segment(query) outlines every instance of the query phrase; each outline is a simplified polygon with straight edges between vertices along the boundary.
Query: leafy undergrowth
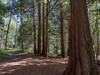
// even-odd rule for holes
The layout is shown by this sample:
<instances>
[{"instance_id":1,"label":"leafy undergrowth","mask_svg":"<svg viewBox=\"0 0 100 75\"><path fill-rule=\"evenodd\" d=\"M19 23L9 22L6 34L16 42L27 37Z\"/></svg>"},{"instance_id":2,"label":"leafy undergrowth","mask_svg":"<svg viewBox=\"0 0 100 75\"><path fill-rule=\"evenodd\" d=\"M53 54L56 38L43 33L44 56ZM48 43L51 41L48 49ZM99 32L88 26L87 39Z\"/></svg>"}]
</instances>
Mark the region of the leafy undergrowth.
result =
<instances>
[{"instance_id":1,"label":"leafy undergrowth","mask_svg":"<svg viewBox=\"0 0 100 75\"><path fill-rule=\"evenodd\" d=\"M5 59L9 58L10 55L14 55L22 53L27 53L29 52L25 52L19 49L7 48L6 50L2 49L0 49L0 59Z\"/></svg>"},{"instance_id":2,"label":"leafy undergrowth","mask_svg":"<svg viewBox=\"0 0 100 75\"><path fill-rule=\"evenodd\" d=\"M0 50L0 59L4 59L8 57L8 54L4 51Z\"/></svg>"}]
</instances>

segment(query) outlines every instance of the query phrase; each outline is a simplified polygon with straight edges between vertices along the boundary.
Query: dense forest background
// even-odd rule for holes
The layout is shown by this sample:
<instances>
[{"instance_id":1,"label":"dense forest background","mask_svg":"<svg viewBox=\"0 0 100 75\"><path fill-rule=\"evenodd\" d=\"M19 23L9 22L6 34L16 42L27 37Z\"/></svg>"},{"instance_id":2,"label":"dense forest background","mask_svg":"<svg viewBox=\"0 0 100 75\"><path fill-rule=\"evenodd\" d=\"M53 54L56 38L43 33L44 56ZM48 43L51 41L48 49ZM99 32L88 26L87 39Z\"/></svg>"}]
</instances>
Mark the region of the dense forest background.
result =
<instances>
[{"instance_id":1,"label":"dense forest background","mask_svg":"<svg viewBox=\"0 0 100 75\"><path fill-rule=\"evenodd\" d=\"M66 52L67 50L67 34L68 24L69 8L69 3L68 1L64 1L63 5L63 9L66 9L62 11L62 17L64 22L63 23L63 32L59 32L61 31L60 24L60 9L61 11L59 4L60 6L60 1L53 0L51 1L47 4L47 1L45 0L41 1L40 5L39 7L38 1L26 0L1 0L0 5L1 10L0 15L1 15L0 17L1 21L0 26L0 35L1 33L0 40L0 46L1 50L10 51L15 50L13 51L29 52L33 52L34 50L34 48L35 44L37 49L39 43L40 42L42 47L43 42L46 42L42 40L45 39L47 36L48 44L48 51L49 53L53 53L57 54L61 49L61 41L60 34L62 33L64 34L64 38L62 38L66 41L62 41L66 44ZM46 26L46 19L48 18L48 23L47 21L48 26L46 30L45 26ZM67 11L68 14L66 15L65 15ZM46 34L46 37L42 37L45 36ZM39 16L40 18L40 19L38 18ZM48 11L47 9L48 7ZM47 14L47 18L46 16ZM41 25L39 25L40 23ZM39 40L39 42L37 41Z\"/></svg>"},{"instance_id":2,"label":"dense forest background","mask_svg":"<svg viewBox=\"0 0 100 75\"><path fill-rule=\"evenodd\" d=\"M51 56L55 56L64 58L68 57L69 59L68 65L68 69L65 70L63 75L98 75L97 72L96 67L96 63L100 63L100 1L98 0L77 0L76 2L73 0L0 0L0 59L5 59L13 55L32 54L38 56L46 57Z\"/></svg>"},{"instance_id":3,"label":"dense forest background","mask_svg":"<svg viewBox=\"0 0 100 75\"><path fill-rule=\"evenodd\" d=\"M63 42L65 50L67 53L68 44L67 46L68 40L68 27L70 19L69 17L70 13L69 1L65 0L61 1L55 0L50 0L48 3L47 0L39 1L25 0L1 0L0 3L0 49L1 47L0 53L1 51L5 51L9 52L15 50L13 51L29 52L33 52L34 50L34 48L35 44L38 48L38 45L40 42L42 47L43 42L46 42L42 40L45 38L46 37L42 37L46 34L48 35L46 40L48 40L48 53L59 54L60 54L61 50L61 36L63 36ZM99 34L100 30L99 26L100 22L100 6L99 1L89 1L88 4L88 11L89 21L91 26L91 30L93 41L93 45L95 50L97 54L100 53L99 46L100 41ZM47 25L42 25L47 23L45 22L47 19L48 18L47 26L48 26L46 31L45 26ZM63 27L59 24L61 24L61 21L63 21ZM40 17L40 19L38 19L38 14ZM40 5L40 7L38 3L41 2ZM40 25L39 27L39 23L40 21ZM60 34L64 33L63 34L63 35ZM62 4L62 8L61 6ZM47 9L48 7L48 11ZM47 14L47 18L46 16ZM40 40L38 39L42 39ZM37 41L39 40L39 42ZM81 17L80 18L81 20ZM61 18L63 19L60 19ZM46 23L43 23L44 22ZM64 30L61 30L62 29Z\"/></svg>"}]
</instances>

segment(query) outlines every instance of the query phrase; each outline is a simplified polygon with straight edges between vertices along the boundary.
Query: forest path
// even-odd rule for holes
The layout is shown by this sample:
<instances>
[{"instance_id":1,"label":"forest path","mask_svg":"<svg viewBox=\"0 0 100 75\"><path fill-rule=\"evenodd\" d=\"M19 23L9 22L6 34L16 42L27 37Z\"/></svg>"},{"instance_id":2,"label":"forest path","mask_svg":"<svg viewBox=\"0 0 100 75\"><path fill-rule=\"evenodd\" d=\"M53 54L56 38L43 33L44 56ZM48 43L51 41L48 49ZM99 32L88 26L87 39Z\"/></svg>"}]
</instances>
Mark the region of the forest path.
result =
<instances>
[{"instance_id":1,"label":"forest path","mask_svg":"<svg viewBox=\"0 0 100 75\"><path fill-rule=\"evenodd\" d=\"M21 56L22 55L18 56L14 56L7 59L3 60L0 61L0 75L62 75L63 72L66 67L66 63L67 64L66 62L69 60L66 58L51 57L46 58L37 56L29 55L25 55Z\"/></svg>"}]
</instances>

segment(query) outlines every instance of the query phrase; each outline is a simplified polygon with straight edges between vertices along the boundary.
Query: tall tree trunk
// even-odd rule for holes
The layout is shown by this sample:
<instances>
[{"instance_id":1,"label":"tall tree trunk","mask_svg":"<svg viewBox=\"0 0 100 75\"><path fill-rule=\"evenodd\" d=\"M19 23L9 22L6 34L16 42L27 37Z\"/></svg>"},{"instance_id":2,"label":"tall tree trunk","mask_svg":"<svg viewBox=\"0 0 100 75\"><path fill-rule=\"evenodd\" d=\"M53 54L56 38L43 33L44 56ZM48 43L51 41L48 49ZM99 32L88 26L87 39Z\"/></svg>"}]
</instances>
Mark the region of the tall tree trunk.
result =
<instances>
[{"instance_id":1,"label":"tall tree trunk","mask_svg":"<svg viewBox=\"0 0 100 75\"><path fill-rule=\"evenodd\" d=\"M42 54L44 57L44 53L46 45L46 28L45 24L46 26L45 21L45 7L43 2L42 9L42 11L43 15L42 13L43 19L43 33L42 31L43 35L43 42L42 47L43 45L42 50Z\"/></svg>"},{"instance_id":2,"label":"tall tree trunk","mask_svg":"<svg viewBox=\"0 0 100 75\"><path fill-rule=\"evenodd\" d=\"M32 0L33 4L32 6L33 8L33 24L34 28L33 26L34 34L34 49L33 47L34 54L37 54L36 46L37 48L36 41L36 31L35 18L35 5L34 0Z\"/></svg>"},{"instance_id":3,"label":"tall tree trunk","mask_svg":"<svg viewBox=\"0 0 100 75\"><path fill-rule=\"evenodd\" d=\"M10 13L10 17L7 30L6 35L5 43L5 47L4 49L5 51L7 47L8 37L9 32L11 21L11 17L12 15Z\"/></svg>"},{"instance_id":4,"label":"tall tree trunk","mask_svg":"<svg viewBox=\"0 0 100 75\"><path fill-rule=\"evenodd\" d=\"M48 14L49 10L49 0L47 0L46 11L46 45L44 53L44 56L47 56L48 48L48 16L49 12Z\"/></svg>"},{"instance_id":5,"label":"tall tree trunk","mask_svg":"<svg viewBox=\"0 0 100 75\"><path fill-rule=\"evenodd\" d=\"M64 40L64 27L63 14L63 4L61 0L60 2L60 32L61 36L60 34L61 40L61 56L64 57L65 57L65 53Z\"/></svg>"},{"instance_id":6,"label":"tall tree trunk","mask_svg":"<svg viewBox=\"0 0 100 75\"><path fill-rule=\"evenodd\" d=\"M94 53L92 45L92 41L90 29L90 25L89 24L87 11L86 0L80 0L74 1L76 0L70 0L71 6L71 22L69 26L69 46L68 44L69 48L68 46L69 54L69 62L67 68L64 73L63 75L97 75L96 69L96 65L95 60Z\"/></svg>"},{"instance_id":7,"label":"tall tree trunk","mask_svg":"<svg viewBox=\"0 0 100 75\"><path fill-rule=\"evenodd\" d=\"M41 1L38 0L38 46L37 51L40 56L41 54Z\"/></svg>"},{"instance_id":8,"label":"tall tree trunk","mask_svg":"<svg viewBox=\"0 0 100 75\"><path fill-rule=\"evenodd\" d=\"M48 52L48 9L50 9L48 8L49 1L47 2L47 4L46 4L46 9L44 8L44 4L43 4L43 12L45 12L43 13L43 49L42 49L42 54L44 57L47 57L47 52ZM44 13L46 13L46 15ZM45 9L45 10L44 9ZM45 11L46 10L46 11Z\"/></svg>"}]
</instances>

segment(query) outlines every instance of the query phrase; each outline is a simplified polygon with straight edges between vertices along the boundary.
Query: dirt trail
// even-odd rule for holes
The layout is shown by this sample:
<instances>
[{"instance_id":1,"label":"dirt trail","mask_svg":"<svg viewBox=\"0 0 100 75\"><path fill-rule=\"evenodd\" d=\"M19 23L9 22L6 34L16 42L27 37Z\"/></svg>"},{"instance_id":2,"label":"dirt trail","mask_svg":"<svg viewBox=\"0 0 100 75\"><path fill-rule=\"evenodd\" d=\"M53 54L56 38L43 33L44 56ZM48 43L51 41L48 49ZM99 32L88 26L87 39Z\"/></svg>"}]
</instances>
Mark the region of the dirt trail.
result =
<instances>
[{"instance_id":1,"label":"dirt trail","mask_svg":"<svg viewBox=\"0 0 100 75\"><path fill-rule=\"evenodd\" d=\"M67 58L53 57L49 57L47 58L36 56L29 54L24 54L22 55L15 55L8 58L4 60L0 60L0 75L62 75L67 65L68 60ZM100 64L98 64L98 69L99 75L100 75Z\"/></svg>"},{"instance_id":2,"label":"dirt trail","mask_svg":"<svg viewBox=\"0 0 100 75\"><path fill-rule=\"evenodd\" d=\"M62 75L63 72L65 68L67 63L66 62L68 61L67 58L62 59L64 58L58 58L50 57L46 58L30 55L24 55L22 56L15 56L10 58L6 60L1 61L0 66L0 75Z\"/></svg>"}]
</instances>

